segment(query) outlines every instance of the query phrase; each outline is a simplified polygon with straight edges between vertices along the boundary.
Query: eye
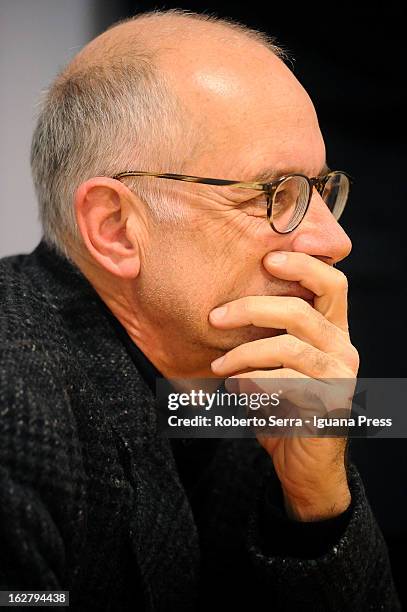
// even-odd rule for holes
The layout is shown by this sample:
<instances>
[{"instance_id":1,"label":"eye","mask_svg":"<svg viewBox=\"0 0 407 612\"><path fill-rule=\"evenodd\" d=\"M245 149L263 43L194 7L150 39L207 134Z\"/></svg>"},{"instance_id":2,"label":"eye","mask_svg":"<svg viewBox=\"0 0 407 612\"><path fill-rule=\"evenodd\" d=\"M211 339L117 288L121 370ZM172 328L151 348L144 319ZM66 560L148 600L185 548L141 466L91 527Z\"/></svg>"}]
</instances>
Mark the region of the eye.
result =
<instances>
[{"instance_id":1,"label":"eye","mask_svg":"<svg viewBox=\"0 0 407 612\"><path fill-rule=\"evenodd\" d=\"M256 205L260 207L267 207L267 203L268 199L266 195L266 194L263 193L258 196L252 199L252 200L255 204Z\"/></svg>"},{"instance_id":2,"label":"eye","mask_svg":"<svg viewBox=\"0 0 407 612\"><path fill-rule=\"evenodd\" d=\"M273 216L275 217L282 214L290 207L292 200L292 194L290 189L286 189L280 188L275 195L273 203Z\"/></svg>"},{"instance_id":3,"label":"eye","mask_svg":"<svg viewBox=\"0 0 407 612\"><path fill-rule=\"evenodd\" d=\"M267 217L267 198L266 194L261 194L257 196L252 198L251 198L242 204L241 207L243 209L249 214L259 217Z\"/></svg>"},{"instance_id":4,"label":"eye","mask_svg":"<svg viewBox=\"0 0 407 612\"><path fill-rule=\"evenodd\" d=\"M267 217L267 201L265 196L261 195L253 198L247 199L239 204L235 204L235 209L239 210L243 212L252 217L265 218Z\"/></svg>"}]
</instances>

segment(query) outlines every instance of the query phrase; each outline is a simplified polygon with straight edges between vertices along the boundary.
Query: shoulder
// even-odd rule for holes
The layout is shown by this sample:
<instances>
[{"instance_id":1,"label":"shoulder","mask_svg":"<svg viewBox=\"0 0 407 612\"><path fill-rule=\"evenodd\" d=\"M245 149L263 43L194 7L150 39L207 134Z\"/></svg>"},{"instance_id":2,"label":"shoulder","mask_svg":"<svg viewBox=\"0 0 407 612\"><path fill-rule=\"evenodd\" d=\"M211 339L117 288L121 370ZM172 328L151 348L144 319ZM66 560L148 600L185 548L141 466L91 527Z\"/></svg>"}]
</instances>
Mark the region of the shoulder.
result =
<instances>
[{"instance_id":1,"label":"shoulder","mask_svg":"<svg viewBox=\"0 0 407 612\"><path fill-rule=\"evenodd\" d=\"M61 357L64 342L58 324L58 318L52 304L32 280L31 274L35 274L32 255L18 255L0 259L0 447L12 462L17 458L28 462L25 468L30 471L29 463L43 452L49 453L52 448L62 450L66 445L64 440L72 439L72 431L68 432L73 426L69 395L66 391L65 357ZM0 453L6 462L6 457Z\"/></svg>"},{"instance_id":2,"label":"shoulder","mask_svg":"<svg viewBox=\"0 0 407 612\"><path fill-rule=\"evenodd\" d=\"M41 373L47 375L46 368L56 365L58 354L55 344L58 333L58 320L56 307L47 297L46 286L42 292L35 281L36 271L35 259L32 254L7 257L0 260L0 371L6 369L9 376L18 375L24 376L28 385L33 377L41 377Z\"/></svg>"}]
</instances>

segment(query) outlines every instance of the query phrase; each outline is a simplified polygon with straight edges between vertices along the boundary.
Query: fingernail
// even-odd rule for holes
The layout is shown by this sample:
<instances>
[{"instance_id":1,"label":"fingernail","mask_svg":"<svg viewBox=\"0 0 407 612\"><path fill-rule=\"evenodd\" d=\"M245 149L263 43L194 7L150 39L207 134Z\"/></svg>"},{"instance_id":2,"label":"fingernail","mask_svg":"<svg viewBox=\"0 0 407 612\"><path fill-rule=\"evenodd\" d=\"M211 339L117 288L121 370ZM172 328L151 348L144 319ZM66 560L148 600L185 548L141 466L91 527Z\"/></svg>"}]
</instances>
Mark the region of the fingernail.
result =
<instances>
[{"instance_id":1,"label":"fingernail","mask_svg":"<svg viewBox=\"0 0 407 612\"><path fill-rule=\"evenodd\" d=\"M227 308L226 306L222 306L220 307L215 309L211 311L210 315L212 320L219 320L226 315Z\"/></svg>"},{"instance_id":2,"label":"fingernail","mask_svg":"<svg viewBox=\"0 0 407 612\"><path fill-rule=\"evenodd\" d=\"M266 256L266 260L267 264L274 264L278 265L283 263L287 260L287 256L285 253L279 252L274 252Z\"/></svg>"},{"instance_id":3,"label":"fingernail","mask_svg":"<svg viewBox=\"0 0 407 612\"><path fill-rule=\"evenodd\" d=\"M212 369L216 369L221 366L225 358L225 356L223 356L215 360L211 363L211 367Z\"/></svg>"}]
</instances>

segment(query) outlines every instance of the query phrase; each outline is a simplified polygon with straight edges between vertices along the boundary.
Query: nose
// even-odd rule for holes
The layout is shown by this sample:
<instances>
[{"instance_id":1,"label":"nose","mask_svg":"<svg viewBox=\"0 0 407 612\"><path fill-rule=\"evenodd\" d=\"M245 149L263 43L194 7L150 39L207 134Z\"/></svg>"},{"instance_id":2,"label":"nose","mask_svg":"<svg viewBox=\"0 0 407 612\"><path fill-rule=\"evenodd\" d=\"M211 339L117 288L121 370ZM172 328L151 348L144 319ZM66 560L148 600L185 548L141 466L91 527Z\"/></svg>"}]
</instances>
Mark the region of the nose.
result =
<instances>
[{"instance_id":1,"label":"nose","mask_svg":"<svg viewBox=\"0 0 407 612\"><path fill-rule=\"evenodd\" d=\"M331 265L336 263L348 256L352 248L352 244L350 238L336 220L319 194L314 187L312 198L307 213L298 228L293 234L292 250L309 254L321 256Z\"/></svg>"}]
</instances>

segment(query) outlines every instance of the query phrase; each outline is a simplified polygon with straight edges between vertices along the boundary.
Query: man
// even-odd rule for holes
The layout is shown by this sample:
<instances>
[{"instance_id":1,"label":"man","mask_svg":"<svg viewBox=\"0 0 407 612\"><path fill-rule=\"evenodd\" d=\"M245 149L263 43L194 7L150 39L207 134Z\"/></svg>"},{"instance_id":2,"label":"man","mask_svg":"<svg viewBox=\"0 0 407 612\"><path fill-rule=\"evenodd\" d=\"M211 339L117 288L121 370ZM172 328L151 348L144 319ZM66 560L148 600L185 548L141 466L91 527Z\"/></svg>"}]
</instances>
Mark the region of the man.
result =
<instances>
[{"instance_id":1,"label":"man","mask_svg":"<svg viewBox=\"0 0 407 612\"><path fill-rule=\"evenodd\" d=\"M356 378L359 356L350 341L347 324L346 278L332 266L348 254L352 245L336 219L347 197L347 175L330 173L315 110L306 92L283 62L283 53L267 36L233 23L179 11L156 11L119 24L89 43L58 77L46 95L33 141L32 166L45 237L32 253L1 260L1 532L0 575L3 589L70 590L71 607L84 610L249 609L266 604L271 610L399 610L384 541L370 509L356 467L346 463L344 438L278 438L203 440L177 444L160 435L154 391L157 375L167 379L226 378L239 373L242 386L250 376L321 377Z\"/></svg>"}]
</instances>

